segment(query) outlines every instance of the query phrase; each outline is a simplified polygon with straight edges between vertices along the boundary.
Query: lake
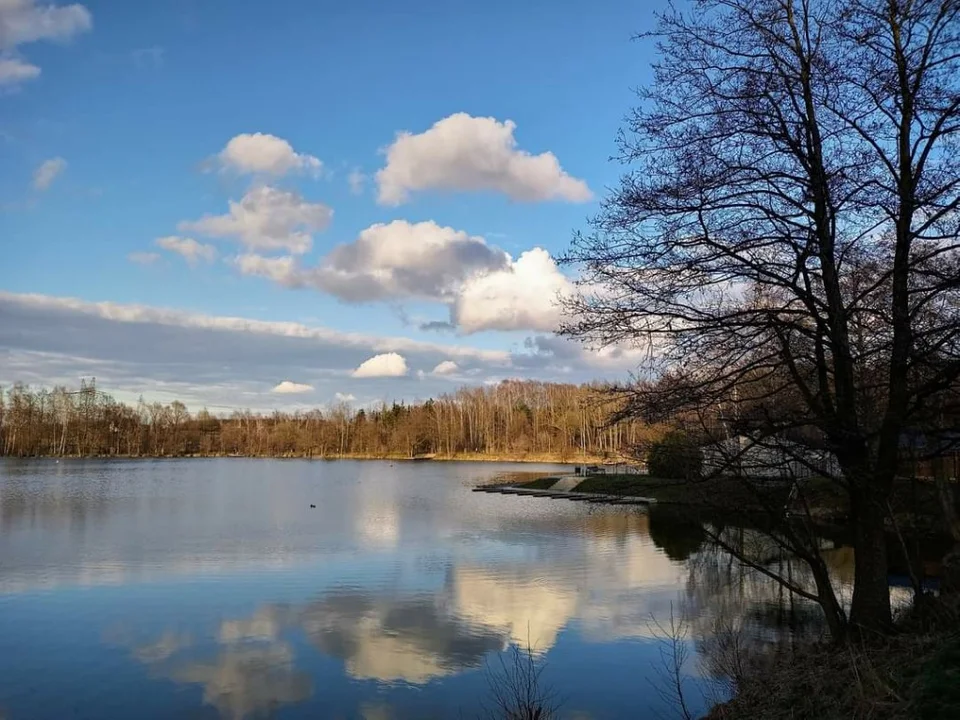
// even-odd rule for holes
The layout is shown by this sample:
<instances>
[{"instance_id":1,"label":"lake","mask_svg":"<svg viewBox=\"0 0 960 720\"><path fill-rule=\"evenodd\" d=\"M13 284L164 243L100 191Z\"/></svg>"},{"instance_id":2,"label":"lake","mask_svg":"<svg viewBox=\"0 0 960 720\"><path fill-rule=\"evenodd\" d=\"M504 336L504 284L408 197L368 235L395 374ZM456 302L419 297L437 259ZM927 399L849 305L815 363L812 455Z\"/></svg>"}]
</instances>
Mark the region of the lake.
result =
<instances>
[{"instance_id":1,"label":"lake","mask_svg":"<svg viewBox=\"0 0 960 720\"><path fill-rule=\"evenodd\" d=\"M232 459L0 461L0 715L4 720L86 718L469 718L482 716L491 699L491 684L512 666L511 646L529 649L562 718L619 718L675 714L662 693L666 628L672 613L685 618L683 681L693 710L705 711L712 674L698 658L709 652L718 617L733 617L755 637L779 638L784 609L797 610L772 584L704 551L698 526L642 509L470 492L472 487L507 471L570 471L564 467L487 463L267 460Z\"/></svg>"}]
</instances>

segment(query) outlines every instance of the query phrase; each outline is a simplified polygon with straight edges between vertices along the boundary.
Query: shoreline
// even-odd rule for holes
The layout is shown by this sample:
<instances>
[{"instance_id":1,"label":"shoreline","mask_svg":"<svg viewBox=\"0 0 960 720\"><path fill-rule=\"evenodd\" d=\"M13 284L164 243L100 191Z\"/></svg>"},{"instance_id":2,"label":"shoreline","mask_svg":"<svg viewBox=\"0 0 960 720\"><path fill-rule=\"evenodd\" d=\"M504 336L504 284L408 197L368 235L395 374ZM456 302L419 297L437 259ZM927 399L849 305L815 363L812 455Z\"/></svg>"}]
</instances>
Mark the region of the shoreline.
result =
<instances>
[{"instance_id":1,"label":"shoreline","mask_svg":"<svg viewBox=\"0 0 960 720\"><path fill-rule=\"evenodd\" d=\"M552 464L574 466L583 464L602 465L605 459L591 456L564 459L551 455L534 455L516 456L469 453L450 455L416 456L389 454L350 453L326 455L307 455L301 454L279 455L264 455L204 453L174 455L132 454L68 455L32 455L26 456L0 455L0 459L21 460L55 460L65 459L76 460L89 459L112 460L178 460L201 459L240 459L329 461L344 460L361 460L401 462L491 462L527 464Z\"/></svg>"}]
</instances>

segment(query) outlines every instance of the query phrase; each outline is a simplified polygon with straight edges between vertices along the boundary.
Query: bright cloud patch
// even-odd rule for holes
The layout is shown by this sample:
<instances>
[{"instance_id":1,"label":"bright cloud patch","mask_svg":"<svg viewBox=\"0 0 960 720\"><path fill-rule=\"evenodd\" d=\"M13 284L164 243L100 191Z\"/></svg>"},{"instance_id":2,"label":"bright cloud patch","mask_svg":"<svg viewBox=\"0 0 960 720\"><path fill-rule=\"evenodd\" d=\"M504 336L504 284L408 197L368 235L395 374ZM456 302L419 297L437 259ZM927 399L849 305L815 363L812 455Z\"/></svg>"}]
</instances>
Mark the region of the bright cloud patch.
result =
<instances>
[{"instance_id":1,"label":"bright cloud patch","mask_svg":"<svg viewBox=\"0 0 960 720\"><path fill-rule=\"evenodd\" d=\"M353 378L398 377L406 375L408 368L404 357L393 352L377 355L363 362L353 373Z\"/></svg>"},{"instance_id":2,"label":"bright cloud patch","mask_svg":"<svg viewBox=\"0 0 960 720\"><path fill-rule=\"evenodd\" d=\"M515 123L509 120L502 123L491 117L474 117L464 113L457 113L436 122L431 128L420 134L400 133L386 151L387 163L376 175L380 204L398 205L407 201L412 192L429 190L452 191L490 191L502 193L515 200L529 202L553 200L585 202L593 197L585 181L570 176L562 168L556 156L549 152L533 155L518 148L514 137Z\"/></svg>"},{"instance_id":3,"label":"bright cloud patch","mask_svg":"<svg viewBox=\"0 0 960 720\"><path fill-rule=\"evenodd\" d=\"M200 243L191 238L183 238L176 236L167 236L156 240L157 246L180 255L191 265L195 265L201 260L211 263L216 257L216 250L212 245Z\"/></svg>"},{"instance_id":4,"label":"bright cloud patch","mask_svg":"<svg viewBox=\"0 0 960 720\"><path fill-rule=\"evenodd\" d=\"M239 202L230 201L228 214L222 215L207 215L195 221L183 221L177 227L183 232L196 232L207 236L234 239L250 250L271 252L284 251L297 255L308 252L312 246L312 233L324 230L328 226L332 216L332 210L324 204L307 202L298 193L261 185L248 191Z\"/></svg>"},{"instance_id":5,"label":"bright cloud patch","mask_svg":"<svg viewBox=\"0 0 960 720\"><path fill-rule=\"evenodd\" d=\"M14 86L26 81L32 80L40 76L42 70L37 66L14 57L10 57L6 58L0 57L0 87L9 86Z\"/></svg>"},{"instance_id":6,"label":"bright cloud patch","mask_svg":"<svg viewBox=\"0 0 960 720\"><path fill-rule=\"evenodd\" d=\"M300 394L310 392L314 389L312 385L297 383L291 381L285 380L274 387L272 392L280 394Z\"/></svg>"},{"instance_id":7,"label":"bright cloud patch","mask_svg":"<svg viewBox=\"0 0 960 720\"><path fill-rule=\"evenodd\" d=\"M78 374L97 377L98 385L133 405L142 394L148 401L182 399L193 411L205 406L216 412L245 408L265 410L302 405L302 398L333 398L336 392L368 400L425 398L449 391L451 377L465 377L478 384L487 380L514 377L555 381L582 382L604 375L636 371L646 354L643 348L611 347L598 353L553 334L531 337L515 352L350 332L296 322L201 314L169 308L106 302L90 302L73 298L0 292L0 385L7 386L17 381L50 387L59 383L75 387ZM314 386L316 395L272 393L279 376ZM424 373L419 383L364 380L381 375L385 368L397 374ZM457 374L444 377L432 374L447 361L457 363ZM359 379L349 377L363 364Z\"/></svg>"},{"instance_id":8,"label":"bright cloud patch","mask_svg":"<svg viewBox=\"0 0 960 720\"><path fill-rule=\"evenodd\" d=\"M357 399L353 394L338 392L334 394L334 399L338 402L345 403L349 403L353 402Z\"/></svg>"},{"instance_id":9,"label":"bright cloud patch","mask_svg":"<svg viewBox=\"0 0 960 720\"><path fill-rule=\"evenodd\" d=\"M42 40L65 40L76 34L91 29L92 19L88 9L78 4L59 6L45 4L39 5L33 0L1 0L0 5L0 48L7 50L12 49L20 45Z\"/></svg>"},{"instance_id":10,"label":"bright cloud patch","mask_svg":"<svg viewBox=\"0 0 960 720\"><path fill-rule=\"evenodd\" d=\"M315 274L315 285L346 300L357 301L404 297L443 298L453 292L468 277L507 266L508 257L502 250L488 246L483 238L429 221L417 223L398 220L387 224L376 224L362 231L354 242L336 247L325 259Z\"/></svg>"},{"instance_id":11,"label":"bright cloud patch","mask_svg":"<svg viewBox=\"0 0 960 720\"><path fill-rule=\"evenodd\" d=\"M33 177L33 186L36 190L45 191L49 188L59 175L61 175L67 166L66 160L60 157L56 157L44 161L35 171Z\"/></svg>"},{"instance_id":12,"label":"bright cloud patch","mask_svg":"<svg viewBox=\"0 0 960 720\"><path fill-rule=\"evenodd\" d=\"M546 250L538 248L525 252L514 262L504 251L486 244L483 238L438 225L431 221L414 224L400 220L387 224L376 224L362 231L355 241L335 247L316 267L304 267L294 256L266 257L252 252L240 256L233 262L241 274L264 277L288 288L311 288L334 295L349 302L362 302L413 299L431 300L445 304L450 308L451 323L442 325L468 334L488 330L532 330L552 332L559 326L562 316L559 299L573 292L572 282L559 271L554 260Z\"/></svg>"},{"instance_id":13,"label":"bright cloud patch","mask_svg":"<svg viewBox=\"0 0 960 720\"><path fill-rule=\"evenodd\" d=\"M432 374L437 376L450 375L456 373L459 368L455 362L447 360L440 363L433 369Z\"/></svg>"},{"instance_id":14,"label":"bright cloud patch","mask_svg":"<svg viewBox=\"0 0 960 720\"><path fill-rule=\"evenodd\" d=\"M558 269L555 262L545 249L536 248L522 254L509 268L477 277L467 282L461 290L451 310L452 320L465 334L486 330L517 330L522 329L548 331L556 331L562 316L558 301L560 296L572 292L572 284Z\"/></svg>"},{"instance_id":15,"label":"bright cloud patch","mask_svg":"<svg viewBox=\"0 0 960 720\"><path fill-rule=\"evenodd\" d=\"M429 221L417 223L398 220L387 224L376 224L362 231L354 242L337 246L316 267L304 268L293 257L267 258L252 253L238 258L237 265L242 273L265 277L288 287L312 287L351 302L362 302L387 299L416 298L451 301L464 282L477 275L508 268L509 256L500 249L488 246L483 238Z\"/></svg>"},{"instance_id":16,"label":"bright cloud patch","mask_svg":"<svg viewBox=\"0 0 960 720\"><path fill-rule=\"evenodd\" d=\"M92 18L88 10L80 4L63 5L39 4L32 0L0 0L0 86L12 86L24 81L34 79L41 74L40 68L17 58L14 54L19 46L43 40L65 40L92 28Z\"/></svg>"},{"instance_id":17,"label":"bright cloud patch","mask_svg":"<svg viewBox=\"0 0 960 720\"><path fill-rule=\"evenodd\" d=\"M254 174L282 176L292 172L304 172L316 175L322 170L322 162L312 155L296 153L288 141L270 134L260 133L244 133L231 138L225 147L217 156L220 166L224 169L243 174Z\"/></svg>"}]
</instances>

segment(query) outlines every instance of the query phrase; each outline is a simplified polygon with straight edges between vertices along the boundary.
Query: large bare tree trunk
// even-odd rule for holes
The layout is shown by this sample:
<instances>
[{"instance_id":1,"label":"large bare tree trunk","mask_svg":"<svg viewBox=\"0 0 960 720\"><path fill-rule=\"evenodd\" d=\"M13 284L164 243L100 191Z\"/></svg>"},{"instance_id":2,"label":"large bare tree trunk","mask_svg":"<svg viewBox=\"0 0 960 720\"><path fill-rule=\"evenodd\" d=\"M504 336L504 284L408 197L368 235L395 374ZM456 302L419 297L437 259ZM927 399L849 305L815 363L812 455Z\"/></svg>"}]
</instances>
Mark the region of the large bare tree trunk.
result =
<instances>
[{"instance_id":1,"label":"large bare tree trunk","mask_svg":"<svg viewBox=\"0 0 960 720\"><path fill-rule=\"evenodd\" d=\"M868 486L854 489L851 493L852 513L855 525L855 583L849 619L853 625L881 630L892 626L891 607L888 580L888 561L886 547L885 512L881 497Z\"/></svg>"}]
</instances>

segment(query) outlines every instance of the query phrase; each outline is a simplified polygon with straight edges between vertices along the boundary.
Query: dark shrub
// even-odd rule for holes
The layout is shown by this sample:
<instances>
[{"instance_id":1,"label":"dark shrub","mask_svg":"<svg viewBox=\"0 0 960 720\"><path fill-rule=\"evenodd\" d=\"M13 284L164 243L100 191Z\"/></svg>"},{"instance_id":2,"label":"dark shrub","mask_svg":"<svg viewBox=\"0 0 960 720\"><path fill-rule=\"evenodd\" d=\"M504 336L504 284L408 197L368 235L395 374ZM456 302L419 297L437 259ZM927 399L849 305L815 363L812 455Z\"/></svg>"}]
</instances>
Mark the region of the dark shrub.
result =
<instances>
[{"instance_id":1,"label":"dark shrub","mask_svg":"<svg viewBox=\"0 0 960 720\"><path fill-rule=\"evenodd\" d=\"M692 440L684 433L677 431L671 431L651 447L648 457L648 471L651 476L672 479L690 479L700 477L702 461L700 450Z\"/></svg>"}]
</instances>

